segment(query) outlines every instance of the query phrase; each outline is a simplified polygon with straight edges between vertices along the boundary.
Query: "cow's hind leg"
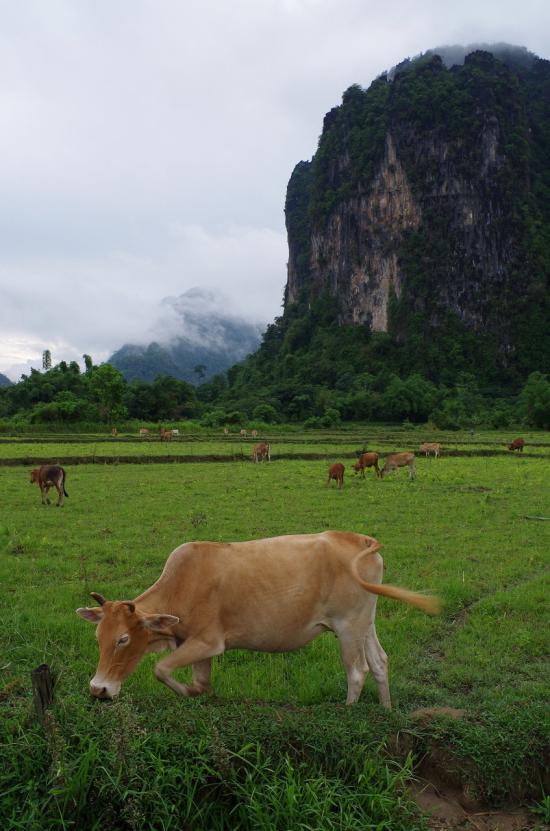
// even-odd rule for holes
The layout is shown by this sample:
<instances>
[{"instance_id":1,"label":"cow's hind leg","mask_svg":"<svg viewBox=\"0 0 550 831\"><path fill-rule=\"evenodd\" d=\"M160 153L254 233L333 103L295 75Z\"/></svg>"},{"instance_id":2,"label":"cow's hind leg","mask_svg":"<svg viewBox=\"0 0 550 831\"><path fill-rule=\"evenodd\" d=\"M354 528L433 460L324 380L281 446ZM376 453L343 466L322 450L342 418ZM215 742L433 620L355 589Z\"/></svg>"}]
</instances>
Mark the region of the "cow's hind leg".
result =
<instances>
[{"instance_id":1,"label":"cow's hind leg","mask_svg":"<svg viewBox=\"0 0 550 831\"><path fill-rule=\"evenodd\" d=\"M57 490L58 494L58 499L56 505L58 507L62 507L63 505L63 485L58 482L55 486Z\"/></svg>"},{"instance_id":2,"label":"cow's hind leg","mask_svg":"<svg viewBox=\"0 0 550 831\"><path fill-rule=\"evenodd\" d=\"M221 639L214 638L207 640L195 638L189 638L171 654L158 662L154 668L154 672L157 678L177 693L186 697L195 696L210 689L210 671L211 657L224 653L224 645ZM183 684L175 680L171 674L175 669L185 667L193 664L193 683L189 685Z\"/></svg>"},{"instance_id":3,"label":"cow's hind leg","mask_svg":"<svg viewBox=\"0 0 550 831\"><path fill-rule=\"evenodd\" d=\"M391 709L391 699L388 680L388 671L387 667L388 661L387 656L378 639L374 623L371 623L367 630L364 644L367 661L375 680L378 690L380 702L386 709Z\"/></svg>"},{"instance_id":4,"label":"cow's hind leg","mask_svg":"<svg viewBox=\"0 0 550 831\"><path fill-rule=\"evenodd\" d=\"M346 704L350 705L357 702L360 696L369 668L365 655L364 646L364 636L356 634L352 631L347 631L338 633L340 648L341 660L347 676L347 695Z\"/></svg>"}]
</instances>

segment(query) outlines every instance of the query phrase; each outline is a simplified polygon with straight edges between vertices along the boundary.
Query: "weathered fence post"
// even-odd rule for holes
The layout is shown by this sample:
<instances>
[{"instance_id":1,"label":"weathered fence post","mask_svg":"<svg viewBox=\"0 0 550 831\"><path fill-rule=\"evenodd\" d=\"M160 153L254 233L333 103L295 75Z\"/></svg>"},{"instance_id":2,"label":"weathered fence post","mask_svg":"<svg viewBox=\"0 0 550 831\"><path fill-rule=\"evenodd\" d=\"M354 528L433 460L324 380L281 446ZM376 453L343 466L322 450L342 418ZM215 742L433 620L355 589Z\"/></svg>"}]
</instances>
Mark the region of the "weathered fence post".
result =
<instances>
[{"instance_id":1,"label":"weathered fence post","mask_svg":"<svg viewBox=\"0 0 550 831\"><path fill-rule=\"evenodd\" d=\"M31 671L34 705L40 721L44 721L46 711L53 701L53 691L54 681L48 664L43 664Z\"/></svg>"}]
</instances>

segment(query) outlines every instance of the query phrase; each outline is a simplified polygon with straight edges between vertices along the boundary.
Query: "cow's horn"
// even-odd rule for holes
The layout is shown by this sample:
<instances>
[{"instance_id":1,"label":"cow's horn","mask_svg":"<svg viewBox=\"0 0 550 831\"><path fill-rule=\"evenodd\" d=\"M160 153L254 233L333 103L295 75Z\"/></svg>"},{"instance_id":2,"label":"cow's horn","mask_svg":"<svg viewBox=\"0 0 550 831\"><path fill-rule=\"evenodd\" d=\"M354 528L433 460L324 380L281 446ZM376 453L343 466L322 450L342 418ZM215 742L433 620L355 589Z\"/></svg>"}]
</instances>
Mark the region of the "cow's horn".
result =
<instances>
[{"instance_id":1,"label":"cow's horn","mask_svg":"<svg viewBox=\"0 0 550 831\"><path fill-rule=\"evenodd\" d=\"M127 601L125 602L128 607L130 612L133 613L135 612L135 605L133 602Z\"/></svg>"},{"instance_id":2,"label":"cow's horn","mask_svg":"<svg viewBox=\"0 0 550 831\"><path fill-rule=\"evenodd\" d=\"M101 605L99 606L103 606L106 602L105 598L100 594L95 592L91 592L90 595L92 597Z\"/></svg>"}]
</instances>

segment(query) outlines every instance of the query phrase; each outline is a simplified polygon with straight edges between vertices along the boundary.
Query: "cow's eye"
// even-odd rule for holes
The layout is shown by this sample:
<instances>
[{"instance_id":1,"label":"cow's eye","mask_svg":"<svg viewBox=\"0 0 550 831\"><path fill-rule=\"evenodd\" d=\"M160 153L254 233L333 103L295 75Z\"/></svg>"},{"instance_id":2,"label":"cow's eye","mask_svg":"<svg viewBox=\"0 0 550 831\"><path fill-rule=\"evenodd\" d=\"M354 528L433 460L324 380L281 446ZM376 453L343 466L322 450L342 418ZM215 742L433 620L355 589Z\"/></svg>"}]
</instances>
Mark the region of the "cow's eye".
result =
<instances>
[{"instance_id":1,"label":"cow's eye","mask_svg":"<svg viewBox=\"0 0 550 831\"><path fill-rule=\"evenodd\" d=\"M120 645L125 645L129 640L129 635L127 634L123 634L117 641L117 646Z\"/></svg>"}]
</instances>

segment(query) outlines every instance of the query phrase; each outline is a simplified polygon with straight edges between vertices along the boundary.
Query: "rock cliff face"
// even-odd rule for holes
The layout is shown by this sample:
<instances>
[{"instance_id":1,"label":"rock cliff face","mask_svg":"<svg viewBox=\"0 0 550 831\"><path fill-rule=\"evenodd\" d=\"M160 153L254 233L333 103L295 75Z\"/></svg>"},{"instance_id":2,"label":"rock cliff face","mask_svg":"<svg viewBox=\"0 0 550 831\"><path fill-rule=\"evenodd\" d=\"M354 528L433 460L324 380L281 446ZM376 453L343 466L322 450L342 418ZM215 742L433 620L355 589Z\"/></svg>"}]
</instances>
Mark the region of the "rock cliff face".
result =
<instances>
[{"instance_id":1,"label":"rock cliff face","mask_svg":"<svg viewBox=\"0 0 550 831\"><path fill-rule=\"evenodd\" d=\"M548 306L550 265L550 62L522 53L522 61L502 60L480 50L467 56L463 65L446 68L439 55L431 54L375 81L367 91L353 86L344 95L342 105L326 115L318 149L311 163L301 162L292 174L287 193L286 212L289 252L286 304L308 303L326 293L337 300L341 323L369 323L373 331L388 332L406 341L412 317L420 315L428 326L443 326L450 313L466 329L495 339L501 357L533 349L532 334L542 326Z\"/></svg>"}]
</instances>

